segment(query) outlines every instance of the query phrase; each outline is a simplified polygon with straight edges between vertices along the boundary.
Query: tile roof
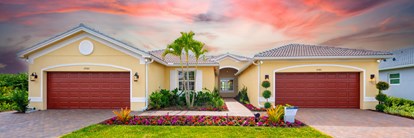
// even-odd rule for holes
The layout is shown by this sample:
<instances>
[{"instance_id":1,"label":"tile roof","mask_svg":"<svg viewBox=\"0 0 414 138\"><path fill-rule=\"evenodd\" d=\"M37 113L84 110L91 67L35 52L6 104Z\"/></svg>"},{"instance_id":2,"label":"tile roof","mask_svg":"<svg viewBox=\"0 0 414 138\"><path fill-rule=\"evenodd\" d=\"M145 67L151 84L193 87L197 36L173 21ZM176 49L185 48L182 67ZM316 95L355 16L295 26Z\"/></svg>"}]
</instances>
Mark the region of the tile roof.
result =
<instances>
[{"instance_id":1,"label":"tile roof","mask_svg":"<svg viewBox=\"0 0 414 138\"><path fill-rule=\"evenodd\" d=\"M172 54L166 55L164 59L162 57L162 53L163 53L165 49L162 49L160 50L149 51L150 54L155 58L156 58L161 61L165 62L165 64L180 64L180 58L178 56L170 55ZM205 60L201 59L199 59L198 64L218 64L217 62L213 61L210 57L206 57L206 59ZM196 64L196 61L194 55L190 54L189 57L189 64ZM185 56L183 53L182 58L184 64L185 61Z\"/></svg>"},{"instance_id":2,"label":"tile roof","mask_svg":"<svg viewBox=\"0 0 414 138\"><path fill-rule=\"evenodd\" d=\"M257 54L254 56L255 58L266 57L338 57L345 56L343 57L356 56L388 56L392 54L388 52L360 49L340 48L336 47L320 46L315 45L295 44L289 44L284 46L283 46L265 51Z\"/></svg>"},{"instance_id":3,"label":"tile roof","mask_svg":"<svg viewBox=\"0 0 414 138\"><path fill-rule=\"evenodd\" d=\"M414 66L414 46L411 46L413 47L399 49L391 52L394 54L392 58L385 59L381 61L380 66L379 65L380 70L393 69L405 67Z\"/></svg>"}]
</instances>

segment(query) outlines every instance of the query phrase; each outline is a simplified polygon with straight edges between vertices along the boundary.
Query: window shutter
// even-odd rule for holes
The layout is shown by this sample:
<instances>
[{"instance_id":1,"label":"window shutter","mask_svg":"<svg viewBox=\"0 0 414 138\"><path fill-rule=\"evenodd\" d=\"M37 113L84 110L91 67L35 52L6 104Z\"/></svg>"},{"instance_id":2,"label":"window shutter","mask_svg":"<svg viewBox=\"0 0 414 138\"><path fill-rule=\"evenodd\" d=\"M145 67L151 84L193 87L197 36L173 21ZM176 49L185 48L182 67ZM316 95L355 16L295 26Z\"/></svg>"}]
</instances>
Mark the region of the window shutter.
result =
<instances>
[{"instance_id":1,"label":"window shutter","mask_svg":"<svg viewBox=\"0 0 414 138\"><path fill-rule=\"evenodd\" d=\"M195 90L197 91L201 91L202 89L202 71L201 70L197 70L196 73L196 79L195 86L196 84Z\"/></svg>"},{"instance_id":2,"label":"window shutter","mask_svg":"<svg viewBox=\"0 0 414 138\"><path fill-rule=\"evenodd\" d=\"M178 84L177 80L178 82L177 78L178 80L177 74L178 74L176 70L170 70L170 90L172 90L176 88L177 88L177 82Z\"/></svg>"}]
</instances>

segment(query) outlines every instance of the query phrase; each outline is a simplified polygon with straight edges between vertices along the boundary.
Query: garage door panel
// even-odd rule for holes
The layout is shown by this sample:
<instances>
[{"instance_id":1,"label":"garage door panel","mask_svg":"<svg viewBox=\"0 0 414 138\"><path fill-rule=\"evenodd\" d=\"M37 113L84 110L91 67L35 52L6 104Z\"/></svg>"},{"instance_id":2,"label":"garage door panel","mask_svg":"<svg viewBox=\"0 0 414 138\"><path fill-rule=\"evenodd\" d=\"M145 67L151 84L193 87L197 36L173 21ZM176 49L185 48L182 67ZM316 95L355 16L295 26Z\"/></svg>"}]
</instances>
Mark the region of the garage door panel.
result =
<instances>
[{"instance_id":1,"label":"garage door panel","mask_svg":"<svg viewBox=\"0 0 414 138\"><path fill-rule=\"evenodd\" d=\"M276 83L275 89L276 95L276 100L275 98L277 104L288 104L295 105L301 107L333 108L359 108L359 93L360 89L359 86L360 82L359 78L359 73L355 72L343 73L330 72L328 73L275 73Z\"/></svg>"},{"instance_id":2,"label":"garage door panel","mask_svg":"<svg viewBox=\"0 0 414 138\"><path fill-rule=\"evenodd\" d=\"M47 104L49 109L111 109L130 106L130 80L129 73L125 72L47 72Z\"/></svg>"}]
</instances>

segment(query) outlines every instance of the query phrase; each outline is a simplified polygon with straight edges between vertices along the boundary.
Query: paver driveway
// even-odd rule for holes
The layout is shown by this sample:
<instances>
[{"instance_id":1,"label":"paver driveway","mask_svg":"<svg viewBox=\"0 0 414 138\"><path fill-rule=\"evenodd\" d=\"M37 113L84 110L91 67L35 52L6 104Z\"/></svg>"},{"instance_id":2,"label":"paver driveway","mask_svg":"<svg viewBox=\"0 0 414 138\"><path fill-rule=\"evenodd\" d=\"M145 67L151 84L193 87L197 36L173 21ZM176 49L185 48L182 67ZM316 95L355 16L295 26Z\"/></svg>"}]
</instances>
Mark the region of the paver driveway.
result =
<instances>
[{"instance_id":1,"label":"paver driveway","mask_svg":"<svg viewBox=\"0 0 414 138\"><path fill-rule=\"evenodd\" d=\"M353 137L351 138L359 137L370 138L368 137L400 138L414 138L414 119L410 119L376 112L372 111L356 109L314 109L302 108L298 110L297 119L325 133L334 137Z\"/></svg>"},{"instance_id":2,"label":"paver driveway","mask_svg":"<svg viewBox=\"0 0 414 138\"><path fill-rule=\"evenodd\" d=\"M79 129L104 120L114 116L111 110L91 110L52 110L40 111L32 113L26 114L17 114L13 112L6 112L0 113L0 138L4 138L17 137L21 138L30 137L58 137L62 135Z\"/></svg>"}]
</instances>

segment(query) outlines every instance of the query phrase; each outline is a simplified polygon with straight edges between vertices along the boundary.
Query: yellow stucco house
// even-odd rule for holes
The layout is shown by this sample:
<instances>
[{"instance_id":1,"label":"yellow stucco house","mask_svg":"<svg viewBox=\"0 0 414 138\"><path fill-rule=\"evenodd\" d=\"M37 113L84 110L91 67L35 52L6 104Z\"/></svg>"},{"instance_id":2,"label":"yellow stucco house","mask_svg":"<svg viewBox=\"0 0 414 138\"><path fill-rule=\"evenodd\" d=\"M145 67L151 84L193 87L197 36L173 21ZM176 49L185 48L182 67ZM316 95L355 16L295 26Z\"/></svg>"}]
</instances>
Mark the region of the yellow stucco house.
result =
<instances>
[{"instance_id":1,"label":"yellow stucco house","mask_svg":"<svg viewBox=\"0 0 414 138\"><path fill-rule=\"evenodd\" d=\"M29 65L28 71L30 76L29 91L30 106L41 110L52 109L72 109L111 108L130 107L133 111L144 110L148 107L148 98L150 93L159 89L174 89L182 86L182 74L178 57L168 55L164 59L160 56L164 50L145 51L120 41L84 25L80 24L79 26L46 40L18 53L19 57L27 61ZM267 100L275 104L283 104L287 103L304 107L337 108L350 108L373 109L377 103L374 97L377 93L375 86L378 74L378 60L391 57L390 53L378 51L351 49L295 44L291 44L259 53L252 58L228 53L216 56L210 56L205 60L200 60L199 67L195 69L195 58L190 55L189 81L191 89L198 91L206 88L212 90L217 87L223 97L233 97L237 95L237 91L244 87L248 88L248 95L251 103L256 106L262 106L266 100L260 94L265 89L260 86L262 81L267 80L271 82L272 97Z\"/></svg>"}]
</instances>

